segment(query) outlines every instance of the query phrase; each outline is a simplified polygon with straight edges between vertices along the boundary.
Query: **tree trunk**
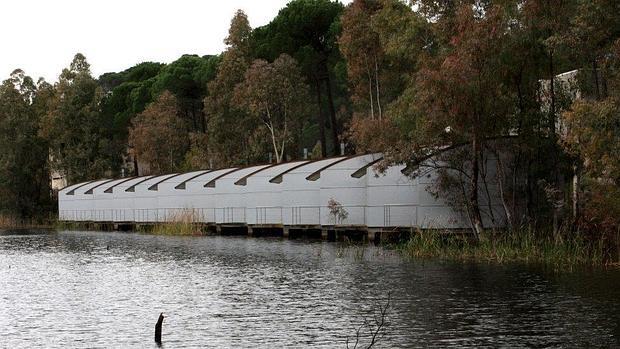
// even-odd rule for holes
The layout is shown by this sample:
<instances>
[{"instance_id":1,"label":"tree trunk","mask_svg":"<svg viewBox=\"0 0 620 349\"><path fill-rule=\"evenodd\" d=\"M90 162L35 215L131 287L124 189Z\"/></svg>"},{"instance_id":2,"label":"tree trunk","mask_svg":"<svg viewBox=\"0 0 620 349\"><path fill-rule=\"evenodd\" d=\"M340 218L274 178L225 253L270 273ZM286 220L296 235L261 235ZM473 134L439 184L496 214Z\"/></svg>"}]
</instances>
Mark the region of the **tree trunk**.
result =
<instances>
[{"instance_id":1,"label":"tree trunk","mask_svg":"<svg viewBox=\"0 0 620 349\"><path fill-rule=\"evenodd\" d=\"M579 220L579 191L580 181L579 172L579 168L576 162L573 165L572 201L573 221L576 226Z\"/></svg>"},{"instance_id":2,"label":"tree trunk","mask_svg":"<svg viewBox=\"0 0 620 349\"><path fill-rule=\"evenodd\" d=\"M478 192L479 186L478 187L479 171L479 161L478 157L480 152L480 146L478 138L474 132L472 143L472 172L470 186L470 199L472 207L472 214L473 230L476 240L479 241L482 233L483 227L479 204L478 196Z\"/></svg>"},{"instance_id":3,"label":"tree trunk","mask_svg":"<svg viewBox=\"0 0 620 349\"><path fill-rule=\"evenodd\" d=\"M206 133L207 128L206 119L204 112L203 113L204 108L202 105L202 103L200 101L198 102L197 111L200 122L201 129L202 133Z\"/></svg>"},{"instance_id":4,"label":"tree trunk","mask_svg":"<svg viewBox=\"0 0 620 349\"><path fill-rule=\"evenodd\" d=\"M550 51L549 58L550 80L550 100L549 121L549 125L551 137L555 134L555 115L556 109L555 86L554 80L555 76L554 72L553 55L553 51Z\"/></svg>"},{"instance_id":5,"label":"tree trunk","mask_svg":"<svg viewBox=\"0 0 620 349\"><path fill-rule=\"evenodd\" d=\"M596 96L596 100L599 101L601 100L601 94L599 86L600 85L598 76L598 72L596 59L595 56L592 60L592 64L593 72L592 72L594 80Z\"/></svg>"},{"instance_id":6,"label":"tree trunk","mask_svg":"<svg viewBox=\"0 0 620 349\"><path fill-rule=\"evenodd\" d=\"M531 212L533 211L533 192L531 182L531 164L532 163L528 162L526 171L525 180L526 197L525 210L525 216L528 222L530 221Z\"/></svg>"},{"instance_id":7,"label":"tree trunk","mask_svg":"<svg viewBox=\"0 0 620 349\"><path fill-rule=\"evenodd\" d=\"M325 118L323 113L320 80L316 78L315 84L317 97L318 115L317 114L319 128L321 148L321 153L323 158L327 157L326 139L325 134Z\"/></svg>"},{"instance_id":8,"label":"tree trunk","mask_svg":"<svg viewBox=\"0 0 620 349\"><path fill-rule=\"evenodd\" d=\"M281 163L284 159L283 157L284 157L285 146L285 142L283 141L281 145L280 152L278 156L277 154L277 160L276 158L277 163Z\"/></svg>"},{"instance_id":9,"label":"tree trunk","mask_svg":"<svg viewBox=\"0 0 620 349\"><path fill-rule=\"evenodd\" d=\"M276 133L275 132L275 127L272 122L271 113L268 106L267 106L266 111L266 116L267 116L266 120L262 120L270 132L272 143L273 148L276 158L276 163L280 163L281 161L278 150Z\"/></svg>"},{"instance_id":10,"label":"tree trunk","mask_svg":"<svg viewBox=\"0 0 620 349\"><path fill-rule=\"evenodd\" d=\"M276 136L275 135L274 130L271 126L269 129L271 134L272 144L276 158L276 163L280 163L281 161L279 155L277 144Z\"/></svg>"},{"instance_id":11,"label":"tree trunk","mask_svg":"<svg viewBox=\"0 0 620 349\"><path fill-rule=\"evenodd\" d=\"M488 188L488 184L486 174L487 174L486 161L484 158L484 153L482 150L479 158L480 160L480 178L482 182L484 191L486 195L488 212L491 219L491 223L492 223L494 227L496 223L492 205L492 201L489 189Z\"/></svg>"},{"instance_id":12,"label":"tree trunk","mask_svg":"<svg viewBox=\"0 0 620 349\"><path fill-rule=\"evenodd\" d=\"M135 176L139 176L140 174L138 164L137 156L135 155L133 155L134 174Z\"/></svg>"},{"instance_id":13,"label":"tree trunk","mask_svg":"<svg viewBox=\"0 0 620 349\"><path fill-rule=\"evenodd\" d=\"M497 164L498 172L497 170L498 188L500 196L505 214L508 227L512 232L513 228L513 223L512 214L507 202L505 195L504 185L505 173L503 164L499 152L496 154L497 158ZM514 196L513 198L513 206L514 204ZM515 190L513 187L513 193Z\"/></svg>"},{"instance_id":14,"label":"tree trunk","mask_svg":"<svg viewBox=\"0 0 620 349\"><path fill-rule=\"evenodd\" d=\"M380 99L380 89L378 69L378 65L376 55L374 55L375 75L376 98L379 116L379 120L382 120L382 111Z\"/></svg>"},{"instance_id":15,"label":"tree trunk","mask_svg":"<svg viewBox=\"0 0 620 349\"><path fill-rule=\"evenodd\" d=\"M332 135L332 140L334 144L334 155L337 155L338 151L338 146L339 142L338 138L339 132L339 128L337 122L334 101L333 103L333 98L331 86L331 80L329 77L329 72L326 67L325 83L326 83L328 102L330 115L330 119Z\"/></svg>"},{"instance_id":16,"label":"tree trunk","mask_svg":"<svg viewBox=\"0 0 620 349\"><path fill-rule=\"evenodd\" d=\"M370 72L370 68L369 70L367 65L367 72L369 85L369 89L370 107L371 119L375 120L374 119L374 103L372 87L372 76Z\"/></svg>"}]
</instances>

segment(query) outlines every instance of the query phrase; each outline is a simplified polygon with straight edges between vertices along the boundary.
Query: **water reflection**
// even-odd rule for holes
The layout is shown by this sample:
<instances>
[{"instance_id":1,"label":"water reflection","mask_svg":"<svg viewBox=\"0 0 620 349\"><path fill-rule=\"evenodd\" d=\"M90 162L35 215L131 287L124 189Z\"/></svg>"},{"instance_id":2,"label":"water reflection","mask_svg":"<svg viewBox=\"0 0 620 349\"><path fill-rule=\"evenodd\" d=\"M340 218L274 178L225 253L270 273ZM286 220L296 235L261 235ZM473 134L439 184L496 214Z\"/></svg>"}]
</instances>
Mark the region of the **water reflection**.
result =
<instances>
[{"instance_id":1,"label":"water reflection","mask_svg":"<svg viewBox=\"0 0 620 349\"><path fill-rule=\"evenodd\" d=\"M380 343L379 348L443 347L611 347L620 345L620 307L619 272L599 270L558 274L531 267L441 263L425 261L404 261L395 253L378 248L344 247L333 243L228 237L180 238L121 233L66 232L57 234L0 234L0 333L3 347L154 347L153 327L160 312L166 314L163 330L164 347L240 348L293 347L333 348L344 347L346 338L353 335L363 316L371 313L374 299L381 301L390 291L393 303L387 335Z\"/></svg>"}]
</instances>

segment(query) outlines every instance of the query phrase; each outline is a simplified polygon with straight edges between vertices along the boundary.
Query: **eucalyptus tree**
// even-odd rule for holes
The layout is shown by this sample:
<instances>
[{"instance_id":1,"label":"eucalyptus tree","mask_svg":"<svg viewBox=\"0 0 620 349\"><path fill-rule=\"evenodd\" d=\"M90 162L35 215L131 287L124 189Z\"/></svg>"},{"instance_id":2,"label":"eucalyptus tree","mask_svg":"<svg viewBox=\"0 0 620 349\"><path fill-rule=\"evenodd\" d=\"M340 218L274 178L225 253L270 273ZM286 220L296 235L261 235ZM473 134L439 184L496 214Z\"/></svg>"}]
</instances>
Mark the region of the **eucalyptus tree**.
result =
<instances>
[{"instance_id":1,"label":"eucalyptus tree","mask_svg":"<svg viewBox=\"0 0 620 349\"><path fill-rule=\"evenodd\" d=\"M120 155L112 142L113 119L103 117L100 106L104 96L104 91L90 73L90 67L84 55L77 53L69 67L64 69L54 87L56 91L53 99L46 114L42 119L41 134L47 141L50 147L50 160L52 168L65 175L70 183L88 179L97 178L118 170L120 162Z\"/></svg>"},{"instance_id":2,"label":"eucalyptus tree","mask_svg":"<svg viewBox=\"0 0 620 349\"><path fill-rule=\"evenodd\" d=\"M311 109L308 105L309 95L309 89L295 60L286 54L282 54L271 64L263 60L255 60L250 68L246 71L244 81L236 86L233 101L245 108L250 115L258 119L267 129L276 159L279 164L285 159L285 153L290 147L291 143L295 144L299 139L295 131L301 128Z\"/></svg>"},{"instance_id":3,"label":"eucalyptus tree","mask_svg":"<svg viewBox=\"0 0 620 349\"><path fill-rule=\"evenodd\" d=\"M247 16L243 11L238 10L231 21L228 35L224 41L228 47L222 54L214 79L209 82L207 87L208 93L204 100L204 112L207 122L208 150L202 152L211 159L213 166L228 166L245 164L266 159L261 147L256 147L255 139L260 141L261 137L254 137L258 123L232 101L234 93L235 86L243 81L245 73L251 63L251 58L249 54L249 44L251 29Z\"/></svg>"},{"instance_id":4,"label":"eucalyptus tree","mask_svg":"<svg viewBox=\"0 0 620 349\"><path fill-rule=\"evenodd\" d=\"M180 116L181 112L178 100L171 92L164 91L157 100L147 106L147 108L133 119L129 134L130 153L141 163L147 166L141 174L160 174L169 173L180 169L189 146L188 122Z\"/></svg>"},{"instance_id":5,"label":"eucalyptus tree","mask_svg":"<svg viewBox=\"0 0 620 349\"><path fill-rule=\"evenodd\" d=\"M31 78L18 68L0 86L0 150L0 209L0 213L7 210L9 214L25 218L30 218L41 214L49 209L50 203L49 178L47 163L47 143L38 135L40 112L39 106L46 93L38 95L38 88ZM45 89L45 84L40 83L41 88Z\"/></svg>"},{"instance_id":6,"label":"eucalyptus tree","mask_svg":"<svg viewBox=\"0 0 620 349\"><path fill-rule=\"evenodd\" d=\"M346 77L342 68L344 64L338 48L337 39L340 29L340 17L344 7L338 2L326 0L295 0L288 3L269 24L255 29L252 35L252 53L255 57L273 61L284 52L296 59L312 89L316 103L316 124L319 130L319 140L323 157L328 154L326 134L326 124L330 127L329 141L332 145L332 152L336 154L344 120L338 120L337 114L339 110L348 106L348 98L346 90ZM324 111L327 110L327 119Z\"/></svg>"}]
</instances>

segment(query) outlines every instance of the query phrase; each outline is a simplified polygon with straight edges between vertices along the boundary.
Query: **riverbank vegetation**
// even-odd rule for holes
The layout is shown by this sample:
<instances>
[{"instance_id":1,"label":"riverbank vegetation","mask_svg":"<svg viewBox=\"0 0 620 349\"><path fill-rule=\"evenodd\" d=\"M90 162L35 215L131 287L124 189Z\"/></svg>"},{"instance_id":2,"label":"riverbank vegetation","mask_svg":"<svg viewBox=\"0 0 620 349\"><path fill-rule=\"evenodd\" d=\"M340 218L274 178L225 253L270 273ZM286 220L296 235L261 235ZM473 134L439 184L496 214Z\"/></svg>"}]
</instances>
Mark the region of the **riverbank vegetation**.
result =
<instances>
[{"instance_id":1,"label":"riverbank vegetation","mask_svg":"<svg viewBox=\"0 0 620 349\"><path fill-rule=\"evenodd\" d=\"M342 142L346 153L382 152L385 156L377 171L393 163L405 163L412 178L425 172L419 163L430 158L440 174L432 191L470 219L473 236L482 250L490 249L497 259L514 258L520 253L539 259L547 249L576 249L576 240L586 251L596 251L600 242L612 249L620 224L620 7L616 0L518 1L355 0L346 6L330 0L292 0L266 25L251 29L246 13L238 11L232 18L224 52L205 56L187 54L170 63L144 62L123 71L92 76L86 57L78 53L54 83L33 79L17 68L0 88L0 212L23 219L54 210L55 200L49 174L72 183L95 178L162 173L300 159L308 149L311 159L339 155ZM483 210L489 183L497 186L501 211L491 215ZM487 241L490 223L505 220L507 235ZM438 250L423 234L410 242L424 251ZM497 171L487 171L489 158L496 159ZM528 246L534 238L531 255L514 246ZM463 249L464 254L482 253Z\"/></svg>"},{"instance_id":2,"label":"riverbank vegetation","mask_svg":"<svg viewBox=\"0 0 620 349\"><path fill-rule=\"evenodd\" d=\"M147 229L139 230L142 232L157 235L184 236L194 236L203 235L202 229L196 224L189 222L175 221L173 222L159 223L155 224Z\"/></svg>"},{"instance_id":3,"label":"riverbank vegetation","mask_svg":"<svg viewBox=\"0 0 620 349\"><path fill-rule=\"evenodd\" d=\"M151 226L146 227L142 227L140 231L151 234L158 235L185 236L191 236L204 235L204 227L196 223L198 220L195 213L191 209L183 212L177 213L171 216L166 219L167 222L157 223Z\"/></svg>"},{"instance_id":4,"label":"riverbank vegetation","mask_svg":"<svg viewBox=\"0 0 620 349\"><path fill-rule=\"evenodd\" d=\"M405 255L411 257L436 258L450 260L502 263L516 262L538 264L559 267L590 266L620 266L620 259L616 245L618 240L617 236L610 240L601 235L587 236L581 233L571 232L556 233L527 230L517 232L485 233L477 241L472 239L470 234L462 234L448 233L434 230L415 233L408 241L399 247L401 252Z\"/></svg>"},{"instance_id":5,"label":"riverbank vegetation","mask_svg":"<svg viewBox=\"0 0 620 349\"><path fill-rule=\"evenodd\" d=\"M44 217L32 218L22 218L11 215L6 215L0 214L0 230L28 229L52 229L56 226L57 220L51 216L43 218Z\"/></svg>"}]
</instances>

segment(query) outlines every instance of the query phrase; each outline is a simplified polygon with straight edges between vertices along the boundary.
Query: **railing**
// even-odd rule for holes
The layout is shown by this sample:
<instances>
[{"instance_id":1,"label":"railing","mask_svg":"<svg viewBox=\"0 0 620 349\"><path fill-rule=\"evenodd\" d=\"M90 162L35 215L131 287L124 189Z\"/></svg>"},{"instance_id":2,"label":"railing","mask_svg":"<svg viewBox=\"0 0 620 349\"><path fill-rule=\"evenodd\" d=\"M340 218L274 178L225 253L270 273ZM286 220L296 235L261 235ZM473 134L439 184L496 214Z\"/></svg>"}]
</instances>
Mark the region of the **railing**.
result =
<instances>
[{"instance_id":1,"label":"railing","mask_svg":"<svg viewBox=\"0 0 620 349\"><path fill-rule=\"evenodd\" d=\"M255 208L255 220L254 224L283 224L283 212L284 208L280 206L263 206Z\"/></svg>"},{"instance_id":2,"label":"railing","mask_svg":"<svg viewBox=\"0 0 620 349\"><path fill-rule=\"evenodd\" d=\"M405 204L389 204L384 206L384 217L383 226L387 227L400 226L418 226L418 206L414 206Z\"/></svg>"},{"instance_id":3,"label":"railing","mask_svg":"<svg viewBox=\"0 0 620 349\"><path fill-rule=\"evenodd\" d=\"M340 211L334 211L326 206L294 206L290 207L280 206L199 208L109 209L59 210L59 219L65 221L125 222L146 223L184 221L183 222L229 224L256 224L311 225L350 226L354 225L384 227L410 227L418 225L418 206L406 204L389 204L385 205L368 206L358 205L341 206ZM337 212L346 213L340 216Z\"/></svg>"},{"instance_id":4,"label":"railing","mask_svg":"<svg viewBox=\"0 0 620 349\"><path fill-rule=\"evenodd\" d=\"M319 225L321 221L320 206L298 206L296 207L291 207L291 222L290 220L291 225L309 225L319 223Z\"/></svg>"}]
</instances>

